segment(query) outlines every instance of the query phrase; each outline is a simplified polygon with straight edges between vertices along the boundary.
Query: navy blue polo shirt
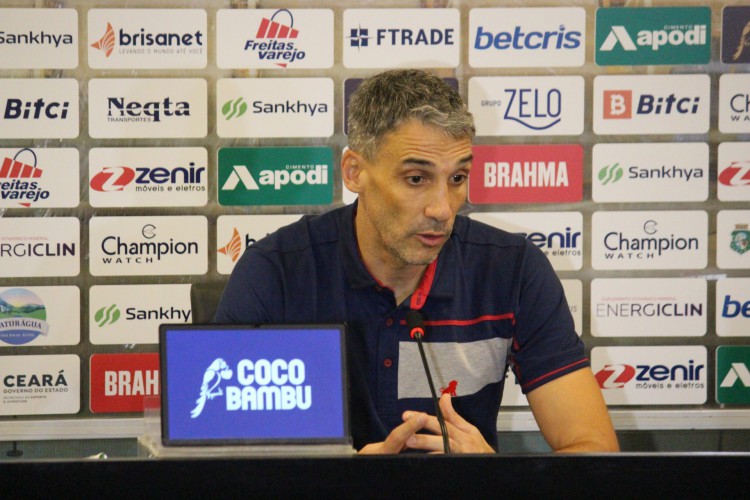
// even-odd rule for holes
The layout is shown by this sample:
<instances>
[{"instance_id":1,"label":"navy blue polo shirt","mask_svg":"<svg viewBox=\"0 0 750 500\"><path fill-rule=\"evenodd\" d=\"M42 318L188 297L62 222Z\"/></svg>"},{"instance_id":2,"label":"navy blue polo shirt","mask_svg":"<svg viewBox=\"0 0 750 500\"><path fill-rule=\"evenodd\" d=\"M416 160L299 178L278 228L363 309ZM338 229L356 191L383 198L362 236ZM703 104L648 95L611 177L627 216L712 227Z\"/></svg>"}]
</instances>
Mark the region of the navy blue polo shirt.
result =
<instances>
[{"instance_id":1,"label":"navy blue polo shirt","mask_svg":"<svg viewBox=\"0 0 750 500\"><path fill-rule=\"evenodd\" d=\"M318 216L307 216L248 247L234 268L215 316L216 323L346 323L352 433L355 448L383 440L402 421L401 414L408 409L435 414L417 344L409 335L405 319L409 307L419 309L425 319L424 345L436 388L456 390L453 405L458 413L479 429L489 444L497 449L496 421L507 367L511 365L524 393L589 364L576 330L560 283L545 255L520 235L511 234L459 215L450 239L427 270L416 292L402 304L396 304L392 290L381 285L366 269L360 257L354 227L356 203Z\"/></svg>"}]
</instances>

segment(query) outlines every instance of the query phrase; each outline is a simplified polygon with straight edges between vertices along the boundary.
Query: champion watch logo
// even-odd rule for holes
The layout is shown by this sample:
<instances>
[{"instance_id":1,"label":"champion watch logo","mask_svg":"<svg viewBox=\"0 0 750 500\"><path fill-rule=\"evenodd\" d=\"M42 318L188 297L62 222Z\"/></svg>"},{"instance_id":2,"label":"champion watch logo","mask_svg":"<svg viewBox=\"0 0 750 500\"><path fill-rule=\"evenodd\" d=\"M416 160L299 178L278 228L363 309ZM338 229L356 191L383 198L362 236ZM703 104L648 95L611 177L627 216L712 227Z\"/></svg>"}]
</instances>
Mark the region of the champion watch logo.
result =
<instances>
[{"instance_id":1,"label":"champion watch logo","mask_svg":"<svg viewBox=\"0 0 750 500\"><path fill-rule=\"evenodd\" d=\"M104 35L98 40L90 46L103 52L108 59L113 51L115 44L115 33L111 23L108 22Z\"/></svg>"},{"instance_id":2,"label":"champion watch logo","mask_svg":"<svg viewBox=\"0 0 750 500\"><path fill-rule=\"evenodd\" d=\"M196 401L196 405L191 412L191 418L195 418L199 417L203 410L207 401L223 395L223 391L219 386L222 380L227 380L231 379L233 372L222 358L217 358L211 364L204 373L203 379L200 390L200 395Z\"/></svg>"},{"instance_id":3,"label":"champion watch logo","mask_svg":"<svg viewBox=\"0 0 750 500\"><path fill-rule=\"evenodd\" d=\"M229 120L234 118L238 118L245 114L248 108L247 104L242 97L236 98L238 99L228 101L222 106L221 111L225 119Z\"/></svg>"},{"instance_id":4,"label":"champion watch logo","mask_svg":"<svg viewBox=\"0 0 750 500\"><path fill-rule=\"evenodd\" d=\"M110 325L115 323L120 319L121 313L117 305L113 303L112 305L103 307L98 310L95 314L94 318L98 326L102 327L106 325Z\"/></svg>"},{"instance_id":5,"label":"champion watch logo","mask_svg":"<svg viewBox=\"0 0 750 500\"><path fill-rule=\"evenodd\" d=\"M224 246L218 249L218 252L228 256L233 263L237 261L241 253L242 249L242 241L237 228L233 228L233 233L231 238L229 242Z\"/></svg>"},{"instance_id":6,"label":"champion watch logo","mask_svg":"<svg viewBox=\"0 0 750 500\"><path fill-rule=\"evenodd\" d=\"M730 248L734 251L741 255L749 251L750 249L750 231L748 228L748 224L737 224L731 234L731 239Z\"/></svg>"}]
</instances>

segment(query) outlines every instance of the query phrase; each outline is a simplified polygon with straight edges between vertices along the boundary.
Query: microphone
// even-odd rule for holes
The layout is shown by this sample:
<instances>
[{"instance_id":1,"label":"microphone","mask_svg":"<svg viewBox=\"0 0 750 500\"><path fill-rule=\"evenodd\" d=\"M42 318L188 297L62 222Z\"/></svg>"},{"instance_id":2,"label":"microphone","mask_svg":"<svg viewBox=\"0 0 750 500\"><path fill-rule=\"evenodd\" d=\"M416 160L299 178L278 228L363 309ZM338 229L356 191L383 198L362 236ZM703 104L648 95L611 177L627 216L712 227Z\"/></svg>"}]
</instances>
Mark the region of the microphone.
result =
<instances>
[{"instance_id":1,"label":"microphone","mask_svg":"<svg viewBox=\"0 0 750 500\"><path fill-rule=\"evenodd\" d=\"M423 348L422 339L425 334L424 329L424 319L421 313L417 310L413 309L409 309L406 314L406 320L411 338L416 339L422 362L426 375L435 409L436 415L441 431L444 451L446 454L450 453L450 448L447 429L441 410L440 411L438 400L429 368L429 365Z\"/></svg>"}]
</instances>

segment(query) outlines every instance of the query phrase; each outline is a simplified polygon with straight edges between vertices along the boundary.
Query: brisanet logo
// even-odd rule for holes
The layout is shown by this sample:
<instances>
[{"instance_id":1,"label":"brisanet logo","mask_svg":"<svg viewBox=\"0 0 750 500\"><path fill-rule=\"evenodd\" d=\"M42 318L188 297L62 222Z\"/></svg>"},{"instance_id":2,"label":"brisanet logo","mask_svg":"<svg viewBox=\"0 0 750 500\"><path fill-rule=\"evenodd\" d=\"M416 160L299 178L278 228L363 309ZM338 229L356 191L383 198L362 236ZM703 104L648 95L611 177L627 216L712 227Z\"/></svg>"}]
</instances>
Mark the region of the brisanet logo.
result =
<instances>
[{"instance_id":1,"label":"brisanet logo","mask_svg":"<svg viewBox=\"0 0 750 500\"><path fill-rule=\"evenodd\" d=\"M78 67L78 16L75 9L42 8L14 9L3 8L0 20L0 69L43 69L48 68L69 69Z\"/></svg>"},{"instance_id":2,"label":"brisanet logo","mask_svg":"<svg viewBox=\"0 0 750 500\"><path fill-rule=\"evenodd\" d=\"M595 212L592 217L592 268L602 270L633 269L702 269L707 265L708 229L708 217L706 211L664 211L642 212L636 211L614 212Z\"/></svg>"},{"instance_id":3,"label":"brisanet logo","mask_svg":"<svg viewBox=\"0 0 750 500\"><path fill-rule=\"evenodd\" d=\"M438 8L434 9L348 9L343 12L343 65L348 68L387 68L406 67L453 68L458 66L460 59L460 13L458 9Z\"/></svg>"},{"instance_id":4,"label":"brisanet logo","mask_svg":"<svg viewBox=\"0 0 750 500\"><path fill-rule=\"evenodd\" d=\"M472 67L490 68L495 67L563 67L582 66L585 60L585 9L578 7L570 8L472 8L469 15L470 32L469 63Z\"/></svg>"},{"instance_id":5,"label":"brisanet logo","mask_svg":"<svg viewBox=\"0 0 750 500\"><path fill-rule=\"evenodd\" d=\"M77 217L34 217L14 218L2 217L0 221L0 277L31 277L76 276L80 273L80 222Z\"/></svg>"},{"instance_id":6,"label":"brisanet logo","mask_svg":"<svg viewBox=\"0 0 750 500\"><path fill-rule=\"evenodd\" d=\"M89 337L92 344L103 345L158 344L158 326L163 323L188 323L192 322L189 284L165 284L143 285L95 285L89 289Z\"/></svg>"},{"instance_id":7,"label":"brisanet logo","mask_svg":"<svg viewBox=\"0 0 750 500\"><path fill-rule=\"evenodd\" d=\"M720 336L745 336L750 337L750 278L725 278L717 281L716 288L716 333Z\"/></svg>"},{"instance_id":8,"label":"brisanet logo","mask_svg":"<svg viewBox=\"0 0 750 500\"><path fill-rule=\"evenodd\" d=\"M750 63L750 6L738 6L726 6L722 8L721 48L721 61L726 64L735 64Z\"/></svg>"},{"instance_id":9,"label":"brisanet logo","mask_svg":"<svg viewBox=\"0 0 750 500\"><path fill-rule=\"evenodd\" d=\"M707 398L707 385L708 375L706 346L677 346L629 347L618 346L616 347L593 347L591 354L591 363L593 372L608 405L671 405L675 404L698 405L705 403Z\"/></svg>"},{"instance_id":10,"label":"brisanet logo","mask_svg":"<svg viewBox=\"0 0 750 500\"><path fill-rule=\"evenodd\" d=\"M207 174L208 156L207 149L200 147L192 148L92 148L89 153L89 201L91 206L99 207L204 206L207 202Z\"/></svg>"},{"instance_id":11,"label":"brisanet logo","mask_svg":"<svg viewBox=\"0 0 750 500\"><path fill-rule=\"evenodd\" d=\"M79 133L79 112L78 81L73 79L33 78L35 79L12 78L10 79L0 79L0 86L3 90L0 100L0 137L6 139L29 138L76 138Z\"/></svg>"},{"instance_id":12,"label":"brisanet logo","mask_svg":"<svg viewBox=\"0 0 750 500\"><path fill-rule=\"evenodd\" d=\"M750 269L750 210L720 210L717 216L716 237L717 266L722 269Z\"/></svg>"},{"instance_id":13,"label":"brisanet logo","mask_svg":"<svg viewBox=\"0 0 750 500\"><path fill-rule=\"evenodd\" d=\"M725 74L720 77L719 100L719 130L723 133L746 133L750 132L750 75L746 74Z\"/></svg>"},{"instance_id":14,"label":"brisanet logo","mask_svg":"<svg viewBox=\"0 0 750 500\"><path fill-rule=\"evenodd\" d=\"M487 146L473 146L474 166L470 174L469 201L476 204L523 203L562 203L581 201L583 194L583 148L579 145L519 145Z\"/></svg>"},{"instance_id":15,"label":"brisanet logo","mask_svg":"<svg viewBox=\"0 0 750 500\"><path fill-rule=\"evenodd\" d=\"M708 75L637 75L633 76L603 75L594 78L594 132L601 135L618 134L662 134L671 133L700 134L707 133L709 129L710 93L710 79Z\"/></svg>"},{"instance_id":16,"label":"brisanet logo","mask_svg":"<svg viewBox=\"0 0 750 500\"><path fill-rule=\"evenodd\" d=\"M331 204L333 197L333 150L327 147L297 147L281 148L272 147L268 148L220 148L218 154L218 199L220 204L225 206L244 205L310 205Z\"/></svg>"},{"instance_id":17,"label":"brisanet logo","mask_svg":"<svg viewBox=\"0 0 750 500\"><path fill-rule=\"evenodd\" d=\"M0 288L0 347L55 345L77 345L80 340L80 290L75 286L43 286L41 287L26 287Z\"/></svg>"},{"instance_id":18,"label":"brisanet logo","mask_svg":"<svg viewBox=\"0 0 750 500\"><path fill-rule=\"evenodd\" d=\"M682 201L705 201L708 196L709 162L709 148L707 143L619 143L615 144L595 144L592 153L592 176L593 200L597 202L659 202Z\"/></svg>"},{"instance_id":19,"label":"brisanet logo","mask_svg":"<svg viewBox=\"0 0 750 500\"><path fill-rule=\"evenodd\" d=\"M89 261L91 274L97 276L147 275L199 275L207 273L207 220L205 216L130 216L128 217L91 217L89 224L89 240L90 244Z\"/></svg>"},{"instance_id":20,"label":"brisanet logo","mask_svg":"<svg viewBox=\"0 0 750 500\"><path fill-rule=\"evenodd\" d=\"M633 279L593 279L591 286L591 303L590 314L592 335L599 337L640 337L645 336L662 337L685 336L703 336L707 330L707 282L702 279L671 278L653 279Z\"/></svg>"},{"instance_id":21,"label":"brisanet logo","mask_svg":"<svg viewBox=\"0 0 750 500\"><path fill-rule=\"evenodd\" d=\"M598 8L596 14L596 64L601 65L659 65L706 64L710 61L711 11L709 7L665 7L625 8Z\"/></svg>"},{"instance_id":22,"label":"brisanet logo","mask_svg":"<svg viewBox=\"0 0 750 500\"><path fill-rule=\"evenodd\" d=\"M144 412L144 397L159 396L159 353L145 353L127 354L95 354L90 357L90 410L94 413Z\"/></svg>"},{"instance_id":23,"label":"brisanet logo","mask_svg":"<svg viewBox=\"0 0 750 500\"><path fill-rule=\"evenodd\" d=\"M333 66L334 54L334 20L333 11L329 9L247 9L220 9L217 13L217 64L219 68L308 69L329 68Z\"/></svg>"},{"instance_id":24,"label":"brisanet logo","mask_svg":"<svg viewBox=\"0 0 750 500\"><path fill-rule=\"evenodd\" d=\"M207 20L206 11L201 9L89 9L88 14L88 59L90 67L98 69L116 69L145 68L149 69L170 68L205 68L207 59Z\"/></svg>"},{"instance_id":25,"label":"brisanet logo","mask_svg":"<svg viewBox=\"0 0 750 500\"><path fill-rule=\"evenodd\" d=\"M578 212L542 212L532 213L510 212L475 212L470 214L471 218L509 232L521 234L538 247L547 257L555 270L576 270L581 269L583 260L583 215Z\"/></svg>"},{"instance_id":26,"label":"brisanet logo","mask_svg":"<svg viewBox=\"0 0 750 500\"><path fill-rule=\"evenodd\" d=\"M56 355L44 354L46 355L24 355L0 356L0 386L2 390L0 397L0 416L24 415L74 414L79 412L81 392L80 377L80 357L70 354Z\"/></svg>"},{"instance_id":27,"label":"brisanet logo","mask_svg":"<svg viewBox=\"0 0 750 500\"><path fill-rule=\"evenodd\" d=\"M76 207L79 203L79 154L76 148L9 148L0 150L0 208L33 208Z\"/></svg>"},{"instance_id":28,"label":"brisanet logo","mask_svg":"<svg viewBox=\"0 0 750 500\"><path fill-rule=\"evenodd\" d=\"M750 143L744 142L723 142L718 146L717 177L717 191L718 199L722 201L750 201Z\"/></svg>"},{"instance_id":29,"label":"brisanet logo","mask_svg":"<svg viewBox=\"0 0 750 500\"><path fill-rule=\"evenodd\" d=\"M220 137L259 137L263 138L280 137L330 137L334 130L333 80L329 78L264 78L240 79L220 79L217 83L217 132Z\"/></svg>"},{"instance_id":30,"label":"brisanet logo","mask_svg":"<svg viewBox=\"0 0 750 500\"><path fill-rule=\"evenodd\" d=\"M89 135L94 138L203 138L207 132L207 82L202 79L93 79L89 81Z\"/></svg>"},{"instance_id":31,"label":"brisanet logo","mask_svg":"<svg viewBox=\"0 0 750 500\"><path fill-rule=\"evenodd\" d=\"M248 247L264 237L282 227L290 224L300 219L302 215L229 215L217 217L217 269L220 274L230 274L240 257Z\"/></svg>"},{"instance_id":32,"label":"brisanet logo","mask_svg":"<svg viewBox=\"0 0 750 500\"><path fill-rule=\"evenodd\" d=\"M716 401L720 404L750 404L750 346L719 346L716 351Z\"/></svg>"},{"instance_id":33,"label":"brisanet logo","mask_svg":"<svg viewBox=\"0 0 750 500\"><path fill-rule=\"evenodd\" d=\"M555 77L474 77L469 80L468 105L469 109L474 115L477 135L498 136L555 135L577 135L583 132L584 100L584 79L579 76L561 76Z\"/></svg>"}]
</instances>

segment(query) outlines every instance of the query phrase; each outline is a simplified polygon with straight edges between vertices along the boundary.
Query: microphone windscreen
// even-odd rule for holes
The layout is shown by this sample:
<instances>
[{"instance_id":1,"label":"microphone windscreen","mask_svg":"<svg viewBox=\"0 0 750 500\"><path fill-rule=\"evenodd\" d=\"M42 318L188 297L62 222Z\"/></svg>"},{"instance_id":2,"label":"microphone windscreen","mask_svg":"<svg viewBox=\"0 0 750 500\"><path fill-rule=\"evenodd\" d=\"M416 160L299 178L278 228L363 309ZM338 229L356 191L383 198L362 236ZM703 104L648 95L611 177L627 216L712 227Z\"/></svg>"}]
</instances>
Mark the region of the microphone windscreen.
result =
<instances>
[{"instance_id":1,"label":"microphone windscreen","mask_svg":"<svg viewBox=\"0 0 750 500\"><path fill-rule=\"evenodd\" d=\"M417 310L409 309L406 314L406 321L411 337L414 338L415 336L415 332L419 333L420 339L424 332L424 319L421 313Z\"/></svg>"}]
</instances>

